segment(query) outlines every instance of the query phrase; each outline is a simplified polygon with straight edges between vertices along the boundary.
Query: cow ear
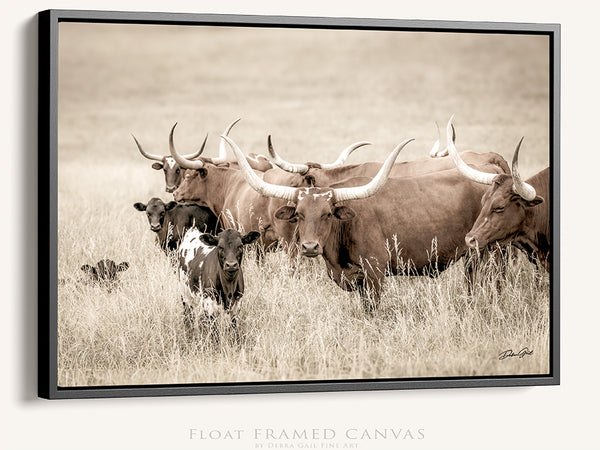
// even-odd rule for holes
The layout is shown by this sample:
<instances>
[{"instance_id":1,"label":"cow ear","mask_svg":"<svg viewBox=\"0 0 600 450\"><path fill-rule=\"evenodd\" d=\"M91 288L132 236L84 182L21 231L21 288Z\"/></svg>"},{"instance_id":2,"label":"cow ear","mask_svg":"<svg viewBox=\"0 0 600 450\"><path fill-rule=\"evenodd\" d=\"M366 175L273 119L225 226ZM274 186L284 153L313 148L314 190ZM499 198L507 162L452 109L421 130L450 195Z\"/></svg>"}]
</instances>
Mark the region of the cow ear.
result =
<instances>
[{"instance_id":1,"label":"cow ear","mask_svg":"<svg viewBox=\"0 0 600 450\"><path fill-rule=\"evenodd\" d=\"M282 220L290 220L295 216L296 212L296 208L291 206L282 206L276 211L274 215L277 219Z\"/></svg>"},{"instance_id":2,"label":"cow ear","mask_svg":"<svg viewBox=\"0 0 600 450\"><path fill-rule=\"evenodd\" d=\"M117 271L124 271L128 269L129 267L129 263L127 262L121 262L117 267Z\"/></svg>"},{"instance_id":3,"label":"cow ear","mask_svg":"<svg viewBox=\"0 0 600 450\"><path fill-rule=\"evenodd\" d=\"M242 243L245 245L250 244L255 241L261 236L259 232L255 231L252 231L242 237Z\"/></svg>"},{"instance_id":4,"label":"cow ear","mask_svg":"<svg viewBox=\"0 0 600 450\"><path fill-rule=\"evenodd\" d=\"M355 214L354 210L349 207L345 206L337 206L336 208L335 206L333 213L335 217L342 221L346 221L350 220L354 218L356 214Z\"/></svg>"},{"instance_id":5,"label":"cow ear","mask_svg":"<svg viewBox=\"0 0 600 450\"><path fill-rule=\"evenodd\" d=\"M138 203L134 203L133 207L137 210L140 211L145 211L146 209L146 205L140 202L136 202Z\"/></svg>"},{"instance_id":6,"label":"cow ear","mask_svg":"<svg viewBox=\"0 0 600 450\"><path fill-rule=\"evenodd\" d=\"M200 235L199 239L204 243L209 246L217 246L218 244L218 239L214 236L210 234L205 233Z\"/></svg>"},{"instance_id":7,"label":"cow ear","mask_svg":"<svg viewBox=\"0 0 600 450\"><path fill-rule=\"evenodd\" d=\"M93 275L96 271L95 267L94 267L87 264L81 266L81 270L91 275Z\"/></svg>"},{"instance_id":8,"label":"cow ear","mask_svg":"<svg viewBox=\"0 0 600 450\"><path fill-rule=\"evenodd\" d=\"M172 209L176 207L178 204L178 203L174 201L170 201L169 203L165 205L165 208L167 211Z\"/></svg>"},{"instance_id":9,"label":"cow ear","mask_svg":"<svg viewBox=\"0 0 600 450\"><path fill-rule=\"evenodd\" d=\"M229 162L225 162L217 164L217 167L221 167L228 168L231 166Z\"/></svg>"},{"instance_id":10,"label":"cow ear","mask_svg":"<svg viewBox=\"0 0 600 450\"><path fill-rule=\"evenodd\" d=\"M530 207L536 206L544 201L543 197L539 196L537 196L531 201L526 201L526 205Z\"/></svg>"},{"instance_id":11,"label":"cow ear","mask_svg":"<svg viewBox=\"0 0 600 450\"><path fill-rule=\"evenodd\" d=\"M163 168L163 164L159 162L156 162L152 164L152 168L156 170L162 170Z\"/></svg>"}]
</instances>

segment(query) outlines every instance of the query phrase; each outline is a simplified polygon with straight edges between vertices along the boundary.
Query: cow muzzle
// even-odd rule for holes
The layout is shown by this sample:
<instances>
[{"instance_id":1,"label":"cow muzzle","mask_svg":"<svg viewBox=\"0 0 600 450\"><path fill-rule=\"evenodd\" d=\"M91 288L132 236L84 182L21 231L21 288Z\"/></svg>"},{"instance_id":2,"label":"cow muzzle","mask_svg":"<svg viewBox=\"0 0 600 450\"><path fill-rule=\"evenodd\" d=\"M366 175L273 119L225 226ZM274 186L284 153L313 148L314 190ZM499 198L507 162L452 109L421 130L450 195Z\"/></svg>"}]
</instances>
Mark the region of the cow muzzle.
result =
<instances>
[{"instance_id":1,"label":"cow muzzle","mask_svg":"<svg viewBox=\"0 0 600 450\"><path fill-rule=\"evenodd\" d=\"M318 256L322 254L322 249L319 243L317 242L304 242L301 246L302 255L308 257L314 257Z\"/></svg>"},{"instance_id":2,"label":"cow muzzle","mask_svg":"<svg viewBox=\"0 0 600 450\"><path fill-rule=\"evenodd\" d=\"M156 225L152 224L150 225L151 231L155 232L159 232L161 229L162 228L160 224Z\"/></svg>"},{"instance_id":3,"label":"cow muzzle","mask_svg":"<svg viewBox=\"0 0 600 450\"><path fill-rule=\"evenodd\" d=\"M465 238L466 245L470 248L474 248L473 249L478 247L478 241L475 235L467 235Z\"/></svg>"},{"instance_id":4,"label":"cow muzzle","mask_svg":"<svg viewBox=\"0 0 600 450\"><path fill-rule=\"evenodd\" d=\"M166 191L168 193L173 193L177 188L177 186L166 186L165 192Z\"/></svg>"},{"instance_id":5,"label":"cow muzzle","mask_svg":"<svg viewBox=\"0 0 600 450\"><path fill-rule=\"evenodd\" d=\"M236 273L239 269L239 264L237 261L229 262L225 261L223 265L223 269L227 274L232 275Z\"/></svg>"}]
</instances>

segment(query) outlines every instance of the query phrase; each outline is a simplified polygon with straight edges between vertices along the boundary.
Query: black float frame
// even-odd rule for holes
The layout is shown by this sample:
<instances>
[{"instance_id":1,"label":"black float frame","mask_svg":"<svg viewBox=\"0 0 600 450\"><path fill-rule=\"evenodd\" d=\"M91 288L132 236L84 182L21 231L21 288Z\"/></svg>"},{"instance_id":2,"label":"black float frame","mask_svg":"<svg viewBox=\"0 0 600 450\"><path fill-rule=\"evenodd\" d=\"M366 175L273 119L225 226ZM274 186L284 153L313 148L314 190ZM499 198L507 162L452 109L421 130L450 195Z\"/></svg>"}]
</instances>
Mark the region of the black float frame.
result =
<instances>
[{"instance_id":1,"label":"black float frame","mask_svg":"<svg viewBox=\"0 0 600 450\"><path fill-rule=\"evenodd\" d=\"M38 140L39 162L38 224L39 240L38 343L38 396L49 399L228 394L407 389L556 385L560 383L560 302L560 204L560 24L550 24L442 21L274 16L133 12L66 10L47 10L39 13L39 81ZM303 28L474 33L547 35L549 39L550 83L550 188L552 193L551 244L553 251L550 275L550 373L546 375L526 375L470 377L408 378L403 379L225 383L75 387L58 387L57 380L57 298L58 126L58 22L129 23L144 24Z\"/></svg>"}]
</instances>

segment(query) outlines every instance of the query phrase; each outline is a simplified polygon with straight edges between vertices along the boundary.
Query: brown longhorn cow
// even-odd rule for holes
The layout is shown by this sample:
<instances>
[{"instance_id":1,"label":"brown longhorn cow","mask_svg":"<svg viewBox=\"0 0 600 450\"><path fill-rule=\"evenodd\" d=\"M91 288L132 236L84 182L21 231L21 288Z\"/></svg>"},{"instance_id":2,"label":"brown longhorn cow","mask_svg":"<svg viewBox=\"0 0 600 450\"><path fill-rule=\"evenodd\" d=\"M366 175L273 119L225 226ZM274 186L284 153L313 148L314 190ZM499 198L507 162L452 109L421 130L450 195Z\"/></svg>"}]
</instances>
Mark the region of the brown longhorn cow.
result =
<instances>
[{"instance_id":1,"label":"brown longhorn cow","mask_svg":"<svg viewBox=\"0 0 600 450\"><path fill-rule=\"evenodd\" d=\"M370 144L369 142L360 142L349 147L343 151L337 161L331 164L322 164L314 163L298 164L287 162L273 148L271 136L268 136L268 150L273 163L286 172L272 170L265 173L263 180L272 184L296 187L326 187L346 179L360 177L374 177L383 165L379 162L367 162L360 164L342 165L350 154L358 147ZM442 157L438 156L420 158L413 161L394 163L390 173L390 177L403 177L421 175L454 168L454 163L449 156ZM503 173L509 173L509 168L503 157L496 153L480 153L468 151L460 153L464 160L470 164L479 165L491 165L501 167ZM292 244L291 253L296 255L296 224L285 221L274 221L274 230L286 244ZM274 214L277 209L285 204L279 199L269 204L269 211Z\"/></svg>"},{"instance_id":2,"label":"brown longhorn cow","mask_svg":"<svg viewBox=\"0 0 600 450\"><path fill-rule=\"evenodd\" d=\"M309 257L324 256L329 276L345 290L359 290L365 306L369 310L378 303L382 281L385 275L400 274L435 275L462 256L467 249L464 237L475 221L481 208L480 200L486 189L481 185L466 179L455 168L417 176L388 178L400 150L411 140L404 141L394 150L374 178L353 178L325 187L300 188L270 184L255 174L245 162L243 153L229 137L221 136L233 150L239 162L241 172L251 186L262 195L282 199L291 203L278 209L274 215L279 220L297 222L302 255ZM503 173L503 167L491 163L477 167L490 172Z\"/></svg>"},{"instance_id":3,"label":"brown longhorn cow","mask_svg":"<svg viewBox=\"0 0 600 450\"><path fill-rule=\"evenodd\" d=\"M174 192L181 183L184 170L176 160L170 155L163 156L146 152L133 134L132 136L141 154L148 159L156 161L152 164L152 168L156 170L163 170L165 177L165 190L170 193ZM261 155L250 153L247 157L248 162L255 170L264 171L273 168L268 159ZM200 158L204 161L219 165L227 164L233 167L237 167L237 162L227 160L226 149L225 145L221 142L219 148L219 156L215 158ZM207 134L199 151L186 155L181 155L183 158L192 160L200 157L204 150L208 136ZM228 126L224 132L227 136L233 127L240 119L237 119Z\"/></svg>"},{"instance_id":4,"label":"brown longhorn cow","mask_svg":"<svg viewBox=\"0 0 600 450\"><path fill-rule=\"evenodd\" d=\"M306 186L324 187L345 179L355 177L372 177L381 169L382 163L378 162L368 162L350 165L343 165L345 161L352 152L361 146L372 144L368 142L359 142L345 149L334 163L324 164L309 162L302 164L291 163L283 159L273 148L271 136L268 136L268 150L273 164L285 171L296 175L292 177L287 177L280 172L270 171L264 179L272 184L282 184L295 187ZM413 161L397 162L393 165L390 176L395 177L420 175L454 168L453 160L448 155L447 147L441 152L433 153L428 157L423 157ZM468 164L479 165L490 164L502 167L505 173L509 173L509 167L502 156L494 152L480 153L469 151L461 152L461 156ZM434 148L439 148L439 136ZM299 179L304 176L304 180Z\"/></svg>"},{"instance_id":5,"label":"brown longhorn cow","mask_svg":"<svg viewBox=\"0 0 600 450\"><path fill-rule=\"evenodd\" d=\"M524 182L521 178L518 168L518 157L523 138L521 138L514 153L512 163L512 174L487 173L470 168L461 159L453 142L448 147L459 171L468 179L489 186L482 199L482 207L478 217L465 238L466 243L470 248L484 247L492 243L510 243L524 252L533 263L540 264L548 271L550 266L550 236L549 183L550 171L547 167Z\"/></svg>"},{"instance_id":6,"label":"brown longhorn cow","mask_svg":"<svg viewBox=\"0 0 600 450\"><path fill-rule=\"evenodd\" d=\"M372 177L383 167L381 162L370 162L348 165L342 165L345 159L338 165L309 162L302 164L289 163L276 153L272 145L271 136L268 136L268 147L272 162L284 171L268 171L265 175L264 180L273 184L282 184L295 187L307 186L312 187L324 187L348 178L361 177ZM454 162L450 156L437 156L435 157L423 157L412 161L396 162L393 166L390 173L390 177L415 176L454 168ZM501 167L506 174L510 171L508 165L502 156L494 152L482 153L469 151L459 153L463 160L472 165L480 165L491 164ZM359 142L356 147L371 144L368 142ZM346 154L348 149L341 153ZM293 175L286 175L286 172Z\"/></svg>"}]
</instances>

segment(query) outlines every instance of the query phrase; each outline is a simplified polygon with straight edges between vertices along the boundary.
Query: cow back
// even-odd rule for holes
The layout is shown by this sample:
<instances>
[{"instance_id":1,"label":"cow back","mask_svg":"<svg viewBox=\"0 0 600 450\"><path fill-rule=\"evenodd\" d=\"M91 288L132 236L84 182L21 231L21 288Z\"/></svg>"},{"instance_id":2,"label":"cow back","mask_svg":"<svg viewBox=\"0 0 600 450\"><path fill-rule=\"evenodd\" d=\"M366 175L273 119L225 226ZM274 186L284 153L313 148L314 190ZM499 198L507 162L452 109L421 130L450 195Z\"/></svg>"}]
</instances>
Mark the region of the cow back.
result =
<instances>
[{"instance_id":1,"label":"cow back","mask_svg":"<svg viewBox=\"0 0 600 450\"><path fill-rule=\"evenodd\" d=\"M167 236L170 232L169 240L163 244L170 250L176 250L187 230L193 227L197 227L200 231L212 233L218 231L218 220L215 214L209 208L192 204L185 204L183 205L178 205L166 213L165 224L162 230L163 240L167 240Z\"/></svg>"},{"instance_id":2,"label":"cow back","mask_svg":"<svg viewBox=\"0 0 600 450\"><path fill-rule=\"evenodd\" d=\"M533 227L541 233L548 237L550 236L550 169L546 168L527 180L527 183L534 187L536 193L544 199L544 202L534 208L535 214Z\"/></svg>"},{"instance_id":3,"label":"cow back","mask_svg":"<svg viewBox=\"0 0 600 450\"><path fill-rule=\"evenodd\" d=\"M367 199L343 202L355 211L356 217L348 222L337 222L334 228L335 238L330 240L326 252L330 254L334 263L342 268L373 258L380 264L389 265L394 274L407 269L414 269L416 273L431 263L436 263L442 268L462 255L467 249L464 238L474 223L481 208L481 198L488 187L465 179L455 168L425 175L409 177L390 177L384 187L374 196ZM365 185L371 179L362 177L348 179L333 185L334 188ZM489 172L502 172L504 168L493 165L477 166L477 169Z\"/></svg>"}]
</instances>

